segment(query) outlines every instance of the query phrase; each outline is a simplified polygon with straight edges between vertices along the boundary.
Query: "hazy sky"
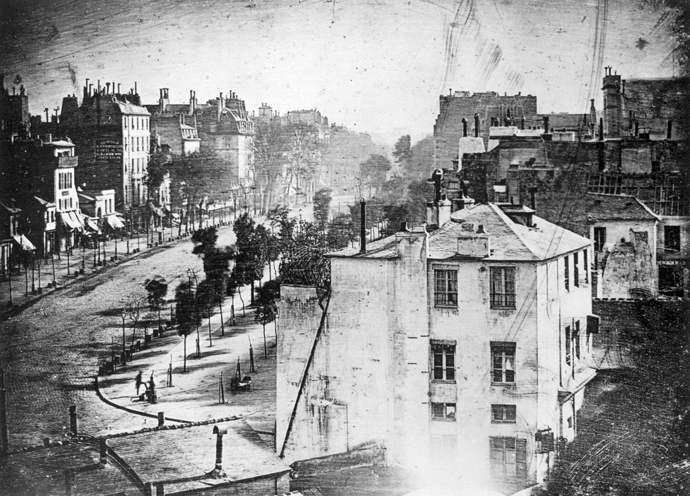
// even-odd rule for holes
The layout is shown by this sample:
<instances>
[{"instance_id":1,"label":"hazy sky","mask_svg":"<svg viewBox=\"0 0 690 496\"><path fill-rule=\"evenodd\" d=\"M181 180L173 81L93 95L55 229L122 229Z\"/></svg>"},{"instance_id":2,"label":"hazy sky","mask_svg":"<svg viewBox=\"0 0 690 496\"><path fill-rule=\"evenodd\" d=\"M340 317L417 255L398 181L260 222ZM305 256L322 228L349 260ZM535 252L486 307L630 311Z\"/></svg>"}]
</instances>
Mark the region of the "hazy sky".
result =
<instances>
[{"instance_id":1,"label":"hazy sky","mask_svg":"<svg viewBox=\"0 0 690 496\"><path fill-rule=\"evenodd\" d=\"M10 81L19 73L29 94L31 113L42 114L45 107L56 108L67 93L80 93L85 79L120 82L128 90L136 81L144 103L155 103L159 87L169 87L172 103L186 102L191 88L201 102L233 89L253 110L265 101L280 111L316 107L332 121L390 140L408 132L415 141L432 132L440 94L453 90L492 91L538 95L539 111L586 112L589 98L596 96L599 108L602 67L610 65L625 78L670 76L674 74L673 40L668 31L671 17L658 0L469 0L454 1L396 0L227 1L223 0L94 0L1 0L0 27L1 69Z\"/></svg>"}]
</instances>

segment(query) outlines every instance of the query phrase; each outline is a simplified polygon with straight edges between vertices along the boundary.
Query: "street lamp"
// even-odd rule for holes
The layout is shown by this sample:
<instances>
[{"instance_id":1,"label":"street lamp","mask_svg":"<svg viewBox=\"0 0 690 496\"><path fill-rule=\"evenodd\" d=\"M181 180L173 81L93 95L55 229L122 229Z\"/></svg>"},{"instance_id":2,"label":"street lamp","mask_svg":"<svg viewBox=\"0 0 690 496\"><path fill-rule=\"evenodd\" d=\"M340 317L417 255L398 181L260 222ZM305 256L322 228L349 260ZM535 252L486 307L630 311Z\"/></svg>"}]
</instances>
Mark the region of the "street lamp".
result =
<instances>
[{"instance_id":1,"label":"street lamp","mask_svg":"<svg viewBox=\"0 0 690 496\"><path fill-rule=\"evenodd\" d=\"M125 332L126 311L125 307L123 307L121 316L122 318L123 328L122 326L123 332L123 340L122 345L123 349L122 356L122 366L126 365L126 336Z\"/></svg>"}]
</instances>

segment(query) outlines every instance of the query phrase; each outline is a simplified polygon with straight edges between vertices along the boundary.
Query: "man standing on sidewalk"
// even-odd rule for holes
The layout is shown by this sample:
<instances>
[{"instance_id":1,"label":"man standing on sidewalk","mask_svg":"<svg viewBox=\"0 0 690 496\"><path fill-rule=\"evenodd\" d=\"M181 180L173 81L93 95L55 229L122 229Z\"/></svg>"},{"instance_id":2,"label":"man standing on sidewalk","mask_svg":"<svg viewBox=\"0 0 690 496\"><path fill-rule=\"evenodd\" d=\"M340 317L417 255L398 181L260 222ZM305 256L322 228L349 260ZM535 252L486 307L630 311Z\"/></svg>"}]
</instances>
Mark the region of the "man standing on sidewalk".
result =
<instances>
[{"instance_id":1,"label":"man standing on sidewalk","mask_svg":"<svg viewBox=\"0 0 690 496\"><path fill-rule=\"evenodd\" d=\"M136 377L135 383L136 381L136 386L137 396L139 396L139 389L143 382L142 381L142 371L139 371Z\"/></svg>"}]
</instances>

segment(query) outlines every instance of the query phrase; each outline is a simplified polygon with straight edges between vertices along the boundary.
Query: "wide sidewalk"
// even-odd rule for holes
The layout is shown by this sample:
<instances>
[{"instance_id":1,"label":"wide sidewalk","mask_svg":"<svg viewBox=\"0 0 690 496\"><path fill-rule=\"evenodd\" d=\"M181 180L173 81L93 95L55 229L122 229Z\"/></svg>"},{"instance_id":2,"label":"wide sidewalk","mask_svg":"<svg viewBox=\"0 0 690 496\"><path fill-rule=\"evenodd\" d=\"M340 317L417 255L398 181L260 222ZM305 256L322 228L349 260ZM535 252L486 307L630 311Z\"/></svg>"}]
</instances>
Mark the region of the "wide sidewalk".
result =
<instances>
[{"instance_id":1,"label":"wide sidewalk","mask_svg":"<svg viewBox=\"0 0 690 496\"><path fill-rule=\"evenodd\" d=\"M256 309L248 307L243 310L240 298L235 296L235 319L236 325L232 325L232 299L227 299L223 306L223 325L218 312L211 317L211 339L209 335L209 318L203 319L199 329L199 354L197 354L197 332L187 336L185 373L185 343L175 327L164 330L162 337L153 337L147 348L133 354L132 359L124 366L116 366L113 373L99 377L99 391L104 400L119 408L144 415L157 416L160 411L171 420L193 422L237 416L242 417L272 446L276 403L276 346L275 321L266 325L264 342L264 327L254 321ZM136 376L141 371L143 383L148 384L153 374L157 400L155 404L140 399L136 390ZM238 375L238 362L241 378L250 375L252 383L249 390L231 391L231 379ZM242 298L247 305L250 300L250 287L242 287ZM254 360L254 370L251 369L250 353ZM142 386L138 393L143 394L147 387ZM172 383L168 374L172 369ZM151 419L152 426L157 422Z\"/></svg>"},{"instance_id":2,"label":"wide sidewalk","mask_svg":"<svg viewBox=\"0 0 690 496\"><path fill-rule=\"evenodd\" d=\"M19 274L15 273L9 278L0 279L0 316L8 312L17 311L49 292L63 287L81 279L85 276L96 273L111 265L130 259L158 247L155 244L149 248L146 243L147 236L143 233L139 235L132 235L129 239L117 237L100 244L98 252L95 248L74 248L69 258L65 252L43 259L38 257L34 263L34 268L22 269ZM170 235L167 229L162 244L167 244ZM183 235L174 241L191 237Z\"/></svg>"}]
</instances>

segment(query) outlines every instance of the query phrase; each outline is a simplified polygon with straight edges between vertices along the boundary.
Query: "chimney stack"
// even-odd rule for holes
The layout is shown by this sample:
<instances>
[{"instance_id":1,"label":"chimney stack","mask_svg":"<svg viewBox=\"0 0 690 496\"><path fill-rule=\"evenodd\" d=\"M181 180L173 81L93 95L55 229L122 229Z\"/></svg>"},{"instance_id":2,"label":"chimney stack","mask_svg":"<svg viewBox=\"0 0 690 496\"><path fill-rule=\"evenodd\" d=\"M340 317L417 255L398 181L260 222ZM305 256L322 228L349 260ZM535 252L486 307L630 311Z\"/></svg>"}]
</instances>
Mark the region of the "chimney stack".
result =
<instances>
[{"instance_id":1,"label":"chimney stack","mask_svg":"<svg viewBox=\"0 0 690 496\"><path fill-rule=\"evenodd\" d=\"M479 129L480 121L478 113L475 113L474 117L475 137L479 137Z\"/></svg>"},{"instance_id":2,"label":"chimney stack","mask_svg":"<svg viewBox=\"0 0 690 496\"><path fill-rule=\"evenodd\" d=\"M222 465L223 446L222 439L223 435L227 434L227 428L220 427L220 428L216 425L213 429L213 434L217 434L216 452L216 456L215 467L211 474L214 478L221 478L225 477L225 473L223 472Z\"/></svg>"},{"instance_id":3,"label":"chimney stack","mask_svg":"<svg viewBox=\"0 0 690 496\"><path fill-rule=\"evenodd\" d=\"M467 137L467 131L468 133L467 125L467 121L464 117L462 120L463 130L463 137Z\"/></svg>"},{"instance_id":4,"label":"chimney stack","mask_svg":"<svg viewBox=\"0 0 690 496\"><path fill-rule=\"evenodd\" d=\"M544 116L543 118L544 128L544 134L548 134L549 132L549 118L548 116Z\"/></svg>"},{"instance_id":5,"label":"chimney stack","mask_svg":"<svg viewBox=\"0 0 690 496\"><path fill-rule=\"evenodd\" d=\"M530 195L530 203L531 209L536 211L536 193L539 189L535 187L530 187L528 191L529 191Z\"/></svg>"},{"instance_id":6,"label":"chimney stack","mask_svg":"<svg viewBox=\"0 0 690 496\"><path fill-rule=\"evenodd\" d=\"M363 197L360 201L360 253L365 255L366 251L366 201Z\"/></svg>"}]
</instances>

